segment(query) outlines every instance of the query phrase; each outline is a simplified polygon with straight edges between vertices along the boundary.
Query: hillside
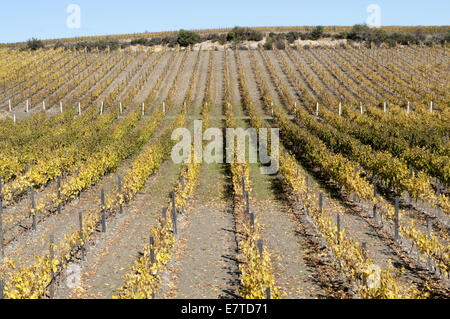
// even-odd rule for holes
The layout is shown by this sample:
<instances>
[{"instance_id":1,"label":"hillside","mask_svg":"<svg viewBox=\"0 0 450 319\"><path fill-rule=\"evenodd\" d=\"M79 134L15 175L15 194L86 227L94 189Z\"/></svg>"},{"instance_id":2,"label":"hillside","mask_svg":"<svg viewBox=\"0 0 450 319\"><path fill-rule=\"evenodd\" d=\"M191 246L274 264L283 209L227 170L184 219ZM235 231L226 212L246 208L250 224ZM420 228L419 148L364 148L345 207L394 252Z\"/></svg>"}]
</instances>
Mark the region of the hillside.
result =
<instances>
[{"instance_id":1,"label":"hillside","mask_svg":"<svg viewBox=\"0 0 450 319\"><path fill-rule=\"evenodd\" d=\"M449 27L385 27L386 34L360 27L301 27L205 30L181 39L179 33L143 34L34 42L36 49L22 43L0 48L0 213L1 274L4 298L214 298L291 298L449 298L450 149L448 142L450 123L450 63L445 35ZM279 170L270 174L263 173L269 164L258 150L258 159L229 162L221 151L237 151L238 145L215 147L215 161L194 161L197 152L185 153L190 163L176 163L171 152L178 141L171 136L178 127L192 133L201 119L203 126L196 133L215 127L216 137L228 142L235 139L225 134L227 128L259 129L279 129L281 139L253 140L242 151L246 154L258 145L270 149L269 160L277 162ZM206 156L209 139L196 143L192 140L187 149L204 146L202 154ZM178 44L193 35L193 42L185 46Z\"/></svg>"}]
</instances>

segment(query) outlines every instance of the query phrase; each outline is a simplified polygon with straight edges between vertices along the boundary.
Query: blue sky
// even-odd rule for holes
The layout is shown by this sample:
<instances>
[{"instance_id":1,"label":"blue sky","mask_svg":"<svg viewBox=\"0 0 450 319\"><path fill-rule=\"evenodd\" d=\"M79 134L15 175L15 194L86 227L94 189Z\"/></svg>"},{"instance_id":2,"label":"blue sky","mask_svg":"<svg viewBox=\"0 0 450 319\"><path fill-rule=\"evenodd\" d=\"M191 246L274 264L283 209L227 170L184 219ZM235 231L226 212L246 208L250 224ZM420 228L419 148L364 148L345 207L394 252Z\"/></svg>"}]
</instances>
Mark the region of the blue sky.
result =
<instances>
[{"instance_id":1,"label":"blue sky","mask_svg":"<svg viewBox=\"0 0 450 319\"><path fill-rule=\"evenodd\" d=\"M370 4L377 4L381 9L381 25L450 25L450 0L409 0L403 0L315 0L302 1L298 0L229 0L225 1L199 0L129 0L125 1L87 0L39 0L15 0L13 1L1 1L0 18L0 43L24 41L32 37L44 39L93 35L119 34L149 31L151 32L184 29L197 29L242 26L281 26L304 25L351 25L365 22L369 14L365 11ZM81 10L81 25L79 29L68 28L66 22L69 15L66 8L71 4L78 4Z\"/></svg>"}]
</instances>

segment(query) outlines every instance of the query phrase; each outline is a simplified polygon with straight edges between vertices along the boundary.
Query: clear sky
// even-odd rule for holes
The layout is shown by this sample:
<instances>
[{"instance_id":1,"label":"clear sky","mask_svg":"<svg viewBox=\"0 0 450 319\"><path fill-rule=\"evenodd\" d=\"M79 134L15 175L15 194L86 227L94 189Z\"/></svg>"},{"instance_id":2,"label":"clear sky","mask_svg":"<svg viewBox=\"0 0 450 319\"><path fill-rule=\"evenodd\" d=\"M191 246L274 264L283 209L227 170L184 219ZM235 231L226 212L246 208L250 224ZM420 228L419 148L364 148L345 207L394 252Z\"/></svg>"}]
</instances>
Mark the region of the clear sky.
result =
<instances>
[{"instance_id":1,"label":"clear sky","mask_svg":"<svg viewBox=\"0 0 450 319\"><path fill-rule=\"evenodd\" d=\"M370 4L377 4L380 9L381 25L450 25L450 0L307 0L229 0L225 1L203 0L130 0L125 1L105 0L1 0L0 11L0 42L13 42L24 41L32 37L43 39L96 35L135 33L148 31L152 32L184 29L198 29L240 26L283 26L306 25L353 25L357 23L364 23L370 14L366 11ZM71 3L80 7L80 28L68 28L67 20L71 14L66 11Z\"/></svg>"}]
</instances>

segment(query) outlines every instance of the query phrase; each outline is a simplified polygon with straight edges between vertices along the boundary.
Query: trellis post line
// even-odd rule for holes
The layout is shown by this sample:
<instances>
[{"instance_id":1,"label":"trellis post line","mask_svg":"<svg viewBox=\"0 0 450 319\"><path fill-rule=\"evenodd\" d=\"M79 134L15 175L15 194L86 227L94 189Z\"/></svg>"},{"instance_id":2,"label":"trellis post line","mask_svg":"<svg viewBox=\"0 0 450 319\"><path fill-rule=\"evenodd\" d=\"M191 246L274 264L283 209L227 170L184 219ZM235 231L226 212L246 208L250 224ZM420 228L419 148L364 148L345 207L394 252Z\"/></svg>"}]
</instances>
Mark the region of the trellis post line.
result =
<instances>
[{"instance_id":1,"label":"trellis post line","mask_svg":"<svg viewBox=\"0 0 450 319\"><path fill-rule=\"evenodd\" d=\"M122 180L120 175L118 175L118 190L119 194L121 197L121 199L119 209L119 213L122 214L123 214L123 210L122 197Z\"/></svg>"},{"instance_id":2,"label":"trellis post line","mask_svg":"<svg viewBox=\"0 0 450 319\"><path fill-rule=\"evenodd\" d=\"M173 228L173 232L176 236L178 232L177 227L177 215L175 203L175 191L172 191L171 195L172 205L172 216Z\"/></svg>"},{"instance_id":3,"label":"trellis post line","mask_svg":"<svg viewBox=\"0 0 450 319\"><path fill-rule=\"evenodd\" d=\"M106 215L105 202L105 198L104 189L102 189L101 192L101 201L102 215L101 220L102 228L102 232L105 233L106 231Z\"/></svg>"},{"instance_id":4,"label":"trellis post line","mask_svg":"<svg viewBox=\"0 0 450 319\"><path fill-rule=\"evenodd\" d=\"M399 198L397 195L395 198L395 223L394 236L394 240L397 242L399 239Z\"/></svg>"},{"instance_id":5,"label":"trellis post line","mask_svg":"<svg viewBox=\"0 0 450 319\"><path fill-rule=\"evenodd\" d=\"M37 213L35 207L35 195L34 188L31 188L31 195L32 213L32 228L35 232L37 229L37 219L36 215Z\"/></svg>"},{"instance_id":6,"label":"trellis post line","mask_svg":"<svg viewBox=\"0 0 450 319\"><path fill-rule=\"evenodd\" d=\"M83 213L81 212L79 212L79 224L80 238L82 242L81 249L82 256L82 260L86 259L85 258L85 246L83 228Z\"/></svg>"}]
</instances>

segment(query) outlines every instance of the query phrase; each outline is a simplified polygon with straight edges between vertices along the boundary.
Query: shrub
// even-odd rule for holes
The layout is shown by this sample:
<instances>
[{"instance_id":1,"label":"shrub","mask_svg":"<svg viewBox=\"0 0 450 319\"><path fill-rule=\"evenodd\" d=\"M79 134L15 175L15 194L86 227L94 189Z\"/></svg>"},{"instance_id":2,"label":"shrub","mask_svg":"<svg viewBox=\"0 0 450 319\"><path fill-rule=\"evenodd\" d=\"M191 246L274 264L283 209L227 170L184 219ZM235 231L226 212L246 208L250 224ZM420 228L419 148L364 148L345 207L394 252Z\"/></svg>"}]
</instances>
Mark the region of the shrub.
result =
<instances>
[{"instance_id":1,"label":"shrub","mask_svg":"<svg viewBox=\"0 0 450 319\"><path fill-rule=\"evenodd\" d=\"M231 41L235 43L239 43L246 40L253 41L260 41L263 39L263 35L261 32L247 28L239 27L235 26L232 30L231 29L227 35L227 41Z\"/></svg>"},{"instance_id":2,"label":"shrub","mask_svg":"<svg viewBox=\"0 0 450 319\"><path fill-rule=\"evenodd\" d=\"M311 33L311 38L312 40L316 40L320 39L323 35L324 31L324 28L321 26L316 26Z\"/></svg>"},{"instance_id":3,"label":"shrub","mask_svg":"<svg viewBox=\"0 0 450 319\"><path fill-rule=\"evenodd\" d=\"M34 50L40 49L45 47L42 41L38 39L34 38L33 38L27 41L27 49L35 51Z\"/></svg>"},{"instance_id":4,"label":"shrub","mask_svg":"<svg viewBox=\"0 0 450 319\"><path fill-rule=\"evenodd\" d=\"M196 44L200 40L200 36L196 32L184 30L183 29L179 31L177 39L177 43L181 46L186 47L190 45Z\"/></svg>"},{"instance_id":5,"label":"shrub","mask_svg":"<svg viewBox=\"0 0 450 319\"><path fill-rule=\"evenodd\" d=\"M413 34L409 33L404 33L397 32L393 33L388 37L394 40L398 43L401 44L406 45L410 43L415 43L417 42Z\"/></svg>"},{"instance_id":6,"label":"shrub","mask_svg":"<svg viewBox=\"0 0 450 319\"><path fill-rule=\"evenodd\" d=\"M251 30L249 34L247 39L250 41L261 41L263 38L263 34L260 32L255 30Z\"/></svg>"},{"instance_id":7,"label":"shrub","mask_svg":"<svg viewBox=\"0 0 450 319\"><path fill-rule=\"evenodd\" d=\"M388 39L388 35L386 31L381 29L373 29L367 36L367 41L372 42L378 45L384 42Z\"/></svg>"},{"instance_id":8,"label":"shrub","mask_svg":"<svg viewBox=\"0 0 450 319\"><path fill-rule=\"evenodd\" d=\"M118 50L116 49L120 48L120 44L119 41L113 40L115 41L110 41L109 40L108 45L110 49L111 50Z\"/></svg>"},{"instance_id":9,"label":"shrub","mask_svg":"<svg viewBox=\"0 0 450 319\"><path fill-rule=\"evenodd\" d=\"M300 35L300 39L303 40L308 40L310 38L310 34L308 33L301 33Z\"/></svg>"},{"instance_id":10,"label":"shrub","mask_svg":"<svg viewBox=\"0 0 450 319\"><path fill-rule=\"evenodd\" d=\"M232 41L236 43L244 40L243 35L244 37L244 28L238 27L237 26L228 32L227 37L227 41Z\"/></svg>"},{"instance_id":11,"label":"shrub","mask_svg":"<svg viewBox=\"0 0 450 319\"><path fill-rule=\"evenodd\" d=\"M267 37L265 42L263 46L264 49L267 50L272 50L274 42L276 41L275 37L271 36L273 37L268 36L270 37Z\"/></svg>"},{"instance_id":12,"label":"shrub","mask_svg":"<svg viewBox=\"0 0 450 319\"><path fill-rule=\"evenodd\" d=\"M110 50L115 50L119 48L120 46L119 42L116 40L108 40L110 41L104 40L99 40L95 42L90 44L91 49L92 48L96 48L101 51L106 50L109 46Z\"/></svg>"},{"instance_id":13,"label":"shrub","mask_svg":"<svg viewBox=\"0 0 450 319\"><path fill-rule=\"evenodd\" d=\"M59 41L57 41L54 45L54 49L57 49L62 47L65 48L65 46L63 42Z\"/></svg>"},{"instance_id":14,"label":"shrub","mask_svg":"<svg viewBox=\"0 0 450 319\"><path fill-rule=\"evenodd\" d=\"M174 47L177 43L178 38L173 36L167 35L161 39L161 44L166 44L170 47Z\"/></svg>"},{"instance_id":15,"label":"shrub","mask_svg":"<svg viewBox=\"0 0 450 319\"><path fill-rule=\"evenodd\" d=\"M366 25L358 24L356 25L354 25L351 30L347 33L347 38L351 40L358 41L362 41L366 39L369 32L370 32L370 28Z\"/></svg>"},{"instance_id":16,"label":"shrub","mask_svg":"<svg viewBox=\"0 0 450 319\"><path fill-rule=\"evenodd\" d=\"M444 41L450 42L450 30L448 30L444 37Z\"/></svg>"},{"instance_id":17,"label":"shrub","mask_svg":"<svg viewBox=\"0 0 450 319\"><path fill-rule=\"evenodd\" d=\"M419 30L414 33L414 36L417 42L424 42L426 39L426 35L421 31Z\"/></svg>"},{"instance_id":18,"label":"shrub","mask_svg":"<svg viewBox=\"0 0 450 319\"><path fill-rule=\"evenodd\" d=\"M219 40L219 34L215 33L210 33L212 34L207 34L206 36L202 37L202 41L200 42L206 41L210 41L215 42Z\"/></svg>"},{"instance_id":19,"label":"shrub","mask_svg":"<svg viewBox=\"0 0 450 319\"><path fill-rule=\"evenodd\" d=\"M97 49L101 51L106 50L109 46L110 50L115 50L121 47L121 44L116 40L108 40L110 41L104 40L99 40L94 42L90 41L83 41L75 43L73 46L76 50L80 50L87 49L90 53L93 49Z\"/></svg>"},{"instance_id":20,"label":"shrub","mask_svg":"<svg viewBox=\"0 0 450 319\"><path fill-rule=\"evenodd\" d=\"M162 44L162 38L158 37L154 37L147 41L147 42L149 46L160 45Z\"/></svg>"},{"instance_id":21,"label":"shrub","mask_svg":"<svg viewBox=\"0 0 450 319\"><path fill-rule=\"evenodd\" d=\"M287 33L286 38L289 44L290 43L294 43L294 41L298 39L300 36L301 35L297 32L294 32L292 31Z\"/></svg>"},{"instance_id":22,"label":"shrub","mask_svg":"<svg viewBox=\"0 0 450 319\"><path fill-rule=\"evenodd\" d=\"M148 40L145 38L140 38L138 39L134 39L131 41L131 45L144 45L144 46L148 44Z\"/></svg>"}]
</instances>

